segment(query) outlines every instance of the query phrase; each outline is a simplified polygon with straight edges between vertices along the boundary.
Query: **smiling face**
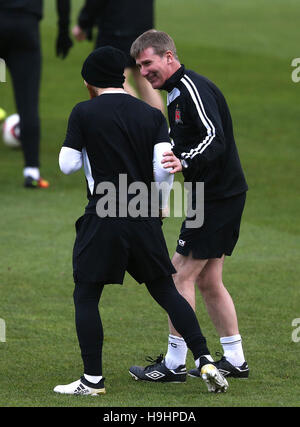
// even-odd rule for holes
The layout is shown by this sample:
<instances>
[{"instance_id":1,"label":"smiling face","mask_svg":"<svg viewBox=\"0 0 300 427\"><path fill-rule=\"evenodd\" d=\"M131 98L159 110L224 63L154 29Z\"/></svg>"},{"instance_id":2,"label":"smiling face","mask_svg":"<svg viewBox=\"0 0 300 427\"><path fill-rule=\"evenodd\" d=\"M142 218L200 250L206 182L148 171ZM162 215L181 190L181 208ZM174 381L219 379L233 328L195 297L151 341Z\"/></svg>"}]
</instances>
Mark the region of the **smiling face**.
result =
<instances>
[{"instance_id":1,"label":"smiling face","mask_svg":"<svg viewBox=\"0 0 300 427\"><path fill-rule=\"evenodd\" d=\"M162 56L155 54L153 47L148 47L140 53L136 59L136 63L140 71L141 75L147 79L150 83L154 89L158 89L162 87L167 79L180 67L180 63L174 58L173 53L169 50L165 52Z\"/></svg>"}]
</instances>

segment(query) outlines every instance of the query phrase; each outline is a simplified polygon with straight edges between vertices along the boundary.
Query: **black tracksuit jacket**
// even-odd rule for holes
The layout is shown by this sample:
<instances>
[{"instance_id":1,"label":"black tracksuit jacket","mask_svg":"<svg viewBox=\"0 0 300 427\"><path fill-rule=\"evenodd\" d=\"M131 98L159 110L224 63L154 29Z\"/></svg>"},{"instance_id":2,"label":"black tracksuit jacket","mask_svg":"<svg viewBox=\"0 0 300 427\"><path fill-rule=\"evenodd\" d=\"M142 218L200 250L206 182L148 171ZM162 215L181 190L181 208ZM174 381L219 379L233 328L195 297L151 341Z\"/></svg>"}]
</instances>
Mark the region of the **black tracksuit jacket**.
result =
<instances>
[{"instance_id":1,"label":"black tracksuit jacket","mask_svg":"<svg viewBox=\"0 0 300 427\"><path fill-rule=\"evenodd\" d=\"M241 165L234 137L231 115L225 99L220 90L209 80L193 71L187 69L182 65L165 83L162 89L169 91L167 99L170 130L170 136L173 141L173 152L177 157L186 161L187 167L182 170L186 182L204 182L205 200L215 200L230 197L245 192L248 188Z\"/></svg>"}]
</instances>

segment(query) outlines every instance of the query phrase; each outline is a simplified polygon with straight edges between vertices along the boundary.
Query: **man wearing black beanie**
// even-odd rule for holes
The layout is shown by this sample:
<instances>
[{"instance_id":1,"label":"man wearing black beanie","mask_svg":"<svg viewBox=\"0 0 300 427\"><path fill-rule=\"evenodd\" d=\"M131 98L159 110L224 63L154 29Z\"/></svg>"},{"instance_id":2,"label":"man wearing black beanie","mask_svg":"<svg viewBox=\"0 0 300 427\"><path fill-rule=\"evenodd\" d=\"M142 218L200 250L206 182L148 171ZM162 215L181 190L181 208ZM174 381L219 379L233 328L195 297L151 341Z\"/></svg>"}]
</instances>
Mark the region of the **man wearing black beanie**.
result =
<instances>
[{"instance_id":1,"label":"man wearing black beanie","mask_svg":"<svg viewBox=\"0 0 300 427\"><path fill-rule=\"evenodd\" d=\"M69 174L77 171L84 165L87 187L88 202L84 214L76 221L76 238L73 251L74 300L76 329L84 367L84 374L80 379L66 385L59 385L54 388L55 392L65 394L99 395L105 393L104 380L102 373L102 357L103 329L98 306L104 286L108 284L122 284L126 270L139 283L144 283L152 297L164 308L184 338L200 368L207 365L205 380L210 392L226 391L228 384L216 368L208 363L209 351L193 309L177 291L172 278L175 271L169 257L161 226L161 220L167 207L168 197L173 181L172 169L165 169L161 163L164 152L171 149L167 123L161 111L126 93L123 88L125 62L123 53L117 49L107 46L94 50L82 66L82 76L92 99L77 104L70 115L66 137L58 159L62 173ZM167 183L169 191L163 193L159 199L159 209L155 209L152 190L153 174L156 184ZM169 381L182 382L186 380L186 366L181 366L175 371L164 370ZM128 189L138 185L138 192L142 187L142 198L138 201L147 209L139 209L134 203L136 195Z\"/></svg>"}]
</instances>

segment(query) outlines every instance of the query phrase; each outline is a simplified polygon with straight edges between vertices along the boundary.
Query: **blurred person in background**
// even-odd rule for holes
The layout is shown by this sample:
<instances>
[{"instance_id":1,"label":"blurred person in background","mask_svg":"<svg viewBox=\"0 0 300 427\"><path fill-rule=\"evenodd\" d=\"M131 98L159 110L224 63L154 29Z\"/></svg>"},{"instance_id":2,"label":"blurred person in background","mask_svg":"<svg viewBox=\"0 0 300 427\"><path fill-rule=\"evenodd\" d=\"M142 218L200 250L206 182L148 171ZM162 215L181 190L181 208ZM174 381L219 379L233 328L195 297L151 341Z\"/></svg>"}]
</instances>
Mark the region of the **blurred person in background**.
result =
<instances>
[{"instance_id":1,"label":"blurred person in background","mask_svg":"<svg viewBox=\"0 0 300 427\"><path fill-rule=\"evenodd\" d=\"M23 172L25 188L49 188L49 183L40 176L40 133L39 96L42 58L39 23L43 16L43 0L0 0L0 57L4 59L11 74L17 111L20 117L20 139L24 157L24 167ZM56 53L58 57L65 58L72 46L72 42L69 33L70 0L56 0L56 6L58 17L58 34L56 40Z\"/></svg>"},{"instance_id":2,"label":"blurred person in background","mask_svg":"<svg viewBox=\"0 0 300 427\"><path fill-rule=\"evenodd\" d=\"M84 5L79 14L78 19L78 24L73 28L72 32L76 40L81 41L87 39L92 40L92 30L95 25L98 29L96 44L96 48L110 45L121 50L126 54L127 60L125 70L125 81L124 88L126 92L134 96L139 97L150 105L159 109L164 113L164 104L161 96L158 90L153 89L150 83L141 76L132 57L130 55L130 48L134 40L142 33L154 27L154 0L85 0ZM131 76L135 84L135 89L130 82Z\"/></svg>"}]
</instances>

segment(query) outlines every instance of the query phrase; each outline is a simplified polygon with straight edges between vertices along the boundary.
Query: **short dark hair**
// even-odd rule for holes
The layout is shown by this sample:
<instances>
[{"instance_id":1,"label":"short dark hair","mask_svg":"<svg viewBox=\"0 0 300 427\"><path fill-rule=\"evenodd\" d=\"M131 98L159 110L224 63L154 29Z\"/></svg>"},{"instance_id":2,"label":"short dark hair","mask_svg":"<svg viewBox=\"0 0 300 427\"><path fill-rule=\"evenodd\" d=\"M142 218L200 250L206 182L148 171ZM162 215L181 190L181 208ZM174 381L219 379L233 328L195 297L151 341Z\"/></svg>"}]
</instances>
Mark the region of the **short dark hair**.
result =
<instances>
[{"instance_id":1,"label":"short dark hair","mask_svg":"<svg viewBox=\"0 0 300 427\"><path fill-rule=\"evenodd\" d=\"M178 60L175 43L171 37L167 33L153 29L147 31L142 34L133 42L130 52L131 56L135 59L139 56L141 52L150 47L152 47L156 55L162 56L169 50L172 52L174 57Z\"/></svg>"}]
</instances>

